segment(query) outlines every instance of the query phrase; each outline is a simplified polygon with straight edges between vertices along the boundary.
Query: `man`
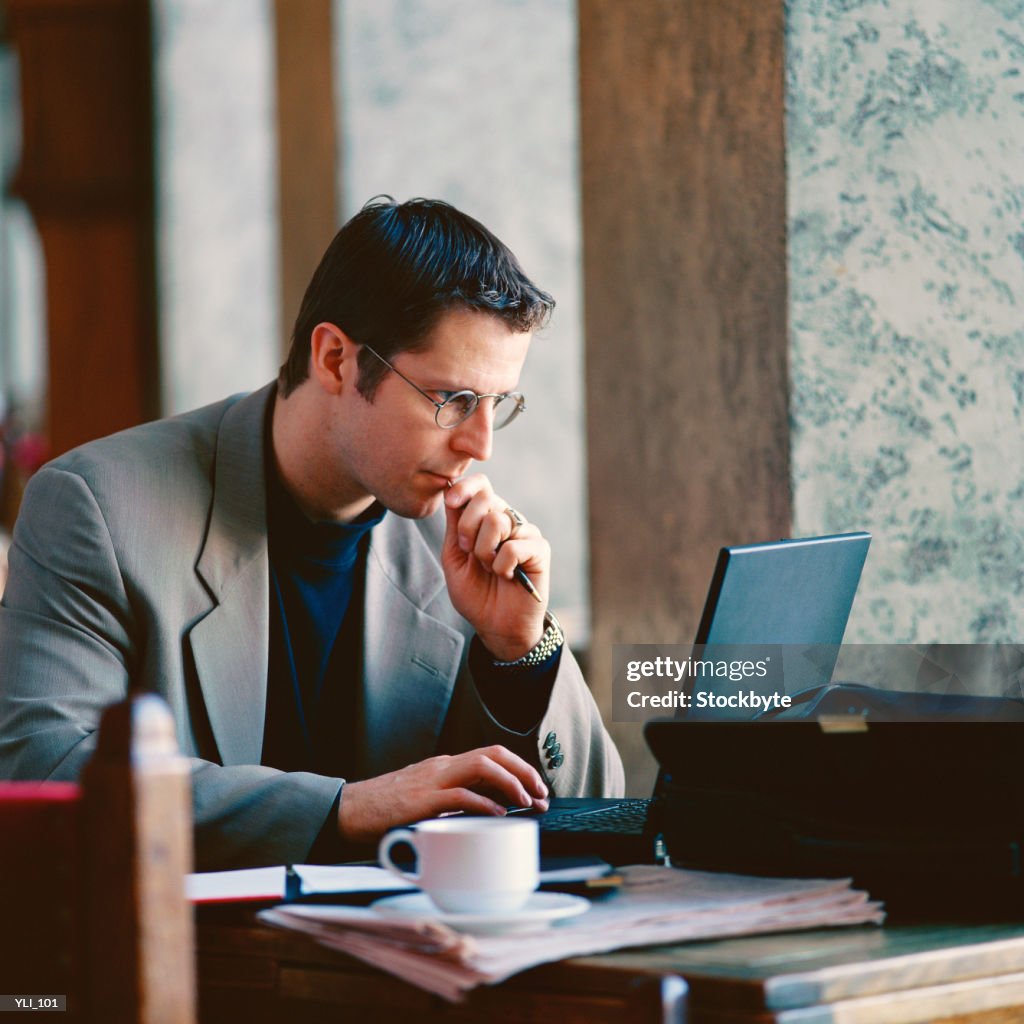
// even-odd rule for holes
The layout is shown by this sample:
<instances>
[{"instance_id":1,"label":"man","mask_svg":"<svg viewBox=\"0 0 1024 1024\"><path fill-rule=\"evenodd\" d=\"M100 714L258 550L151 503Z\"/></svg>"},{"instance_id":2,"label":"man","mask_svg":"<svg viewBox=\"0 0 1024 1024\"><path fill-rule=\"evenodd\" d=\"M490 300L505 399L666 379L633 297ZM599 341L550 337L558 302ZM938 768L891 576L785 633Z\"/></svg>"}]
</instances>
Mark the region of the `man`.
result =
<instances>
[{"instance_id":1,"label":"man","mask_svg":"<svg viewBox=\"0 0 1024 1024\"><path fill-rule=\"evenodd\" d=\"M515 390L533 332L549 315L554 302L525 276L512 254L481 225L443 202L373 200L336 235L309 285L277 386L92 442L52 462L31 479L10 552L10 579L0 607L0 777L74 779L91 752L100 712L132 688L152 690L168 700L192 768L197 866L204 869L351 856L364 850L390 827L452 810L503 815L507 806L546 807L547 795L621 794L622 765L558 628L546 611L551 553L539 530L506 503L471 465L490 456L493 431L512 422L524 403Z\"/></svg>"}]
</instances>

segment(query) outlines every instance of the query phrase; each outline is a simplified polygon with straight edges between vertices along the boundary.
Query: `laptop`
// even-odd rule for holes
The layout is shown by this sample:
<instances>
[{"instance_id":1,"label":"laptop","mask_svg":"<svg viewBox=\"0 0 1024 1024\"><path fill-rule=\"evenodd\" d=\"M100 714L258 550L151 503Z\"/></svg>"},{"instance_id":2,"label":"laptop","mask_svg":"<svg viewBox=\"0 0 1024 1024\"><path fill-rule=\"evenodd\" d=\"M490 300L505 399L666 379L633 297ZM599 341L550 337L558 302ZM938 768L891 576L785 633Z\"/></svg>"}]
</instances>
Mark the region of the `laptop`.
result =
<instances>
[{"instance_id":1,"label":"laptop","mask_svg":"<svg viewBox=\"0 0 1024 1024\"><path fill-rule=\"evenodd\" d=\"M870 543L869 533L855 533L722 548L719 554L694 643L705 652L723 650L727 645L776 644L827 652L815 658L795 658L795 666L786 665L786 685L801 689L828 682L845 630ZM659 810L666 783L665 772L661 769L651 799L553 798L549 811L538 817L543 856L598 855L614 864L653 862L663 857ZM687 716L698 717L697 711L687 711ZM686 680L691 691L695 680Z\"/></svg>"}]
</instances>

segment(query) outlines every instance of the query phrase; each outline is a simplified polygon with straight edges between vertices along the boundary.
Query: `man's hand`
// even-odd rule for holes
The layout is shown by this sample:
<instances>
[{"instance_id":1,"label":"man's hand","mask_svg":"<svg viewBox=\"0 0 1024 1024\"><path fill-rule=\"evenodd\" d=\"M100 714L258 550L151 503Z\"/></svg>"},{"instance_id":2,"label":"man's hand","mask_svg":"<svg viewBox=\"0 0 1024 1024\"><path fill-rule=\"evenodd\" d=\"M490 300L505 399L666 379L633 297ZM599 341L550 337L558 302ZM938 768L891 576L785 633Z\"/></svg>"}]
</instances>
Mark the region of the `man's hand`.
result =
<instances>
[{"instance_id":1,"label":"man's hand","mask_svg":"<svg viewBox=\"0 0 1024 1024\"><path fill-rule=\"evenodd\" d=\"M354 842L375 842L391 827L408 824L452 811L498 816L505 814L507 805L547 810L547 788L536 770L525 761L501 745L495 745L452 756L438 756L372 779L345 784L339 809L338 826L343 837Z\"/></svg>"},{"instance_id":2,"label":"man's hand","mask_svg":"<svg viewBox=\"0 0 1024 1024\"><path fill-rule=\"evenodd\" d=\"M476 474L461 479L450 488L445 496L447 526L442 553L442 564L450 597L455 608L474 628L487 649L498 660L513 661L529 651L542 637L549 589L550 547L535 525L528 522L514 531L511 517L504 510L509 504L495 494L488 479L484 475ZM514 578L514 570L518 564L526 572L542 599L541 604Z\"/></svg>"}]
</instances>

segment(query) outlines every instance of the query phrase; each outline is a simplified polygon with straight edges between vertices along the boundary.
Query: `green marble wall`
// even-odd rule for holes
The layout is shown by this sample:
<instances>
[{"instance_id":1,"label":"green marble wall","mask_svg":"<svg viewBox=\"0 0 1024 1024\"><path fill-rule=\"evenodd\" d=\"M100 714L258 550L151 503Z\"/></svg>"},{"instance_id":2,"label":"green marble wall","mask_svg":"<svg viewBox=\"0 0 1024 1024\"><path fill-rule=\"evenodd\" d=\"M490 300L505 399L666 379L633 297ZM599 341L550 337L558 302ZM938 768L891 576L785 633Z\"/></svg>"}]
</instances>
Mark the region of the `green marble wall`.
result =
<instances>
[{"instance_id":1,"label":"green marble wall","mask_svg":"<svg viewBox=\"0 0 1024 1024\"><path fill-rule=\"evenodd\" d=\"M880 642L1024 642L1024 73L1024 0L791 0L787 5L787 102L794 533L803 534L869 529L875 536L847 639Z\"/></svg>"}]
</instances>

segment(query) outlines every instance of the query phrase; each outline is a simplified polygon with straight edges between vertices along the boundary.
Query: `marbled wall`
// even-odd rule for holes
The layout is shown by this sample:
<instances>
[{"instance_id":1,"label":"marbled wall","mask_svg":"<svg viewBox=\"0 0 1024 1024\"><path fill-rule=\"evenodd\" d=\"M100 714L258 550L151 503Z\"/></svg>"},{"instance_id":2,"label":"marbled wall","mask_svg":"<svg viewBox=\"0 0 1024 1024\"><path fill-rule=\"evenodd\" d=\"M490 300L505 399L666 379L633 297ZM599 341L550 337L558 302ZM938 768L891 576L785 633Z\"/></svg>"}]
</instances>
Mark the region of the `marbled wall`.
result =
<instances>
[{"instance_id":1,"label":"marbled wall","mask_svg":"<svg viewBox=\"0 0 1024 1024\"><path fill-rule=\"evenodd\" d=\"M541 526L554 547L553 601L577 646L585 639L587 530L585 517L577 152L575 3L562 0L335 0L344 162L342 207L347 217L374 194L386 192L401 200L418 195L446 199L484 222L515 251L528 273L559 302L552 325L535 341L520 384L528 399L528 413L495 439L495 455L484 467L500 493Z\"/></svg>"},{"instance_id":2,"label":"marbled wall","mask_svg":"<svg viewBox=\"0 0 1024 1024\"><path fill-rule=\"evenodd\" d=\"M787 74L793 485L796 534L868 529L875 535L847 638L862 641L1024 642L1024 0L790 0L787 4Z\"/></svg>"}]
</instances>

